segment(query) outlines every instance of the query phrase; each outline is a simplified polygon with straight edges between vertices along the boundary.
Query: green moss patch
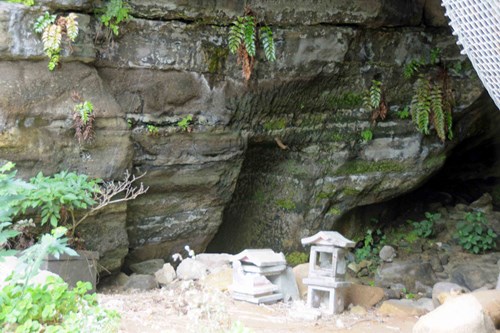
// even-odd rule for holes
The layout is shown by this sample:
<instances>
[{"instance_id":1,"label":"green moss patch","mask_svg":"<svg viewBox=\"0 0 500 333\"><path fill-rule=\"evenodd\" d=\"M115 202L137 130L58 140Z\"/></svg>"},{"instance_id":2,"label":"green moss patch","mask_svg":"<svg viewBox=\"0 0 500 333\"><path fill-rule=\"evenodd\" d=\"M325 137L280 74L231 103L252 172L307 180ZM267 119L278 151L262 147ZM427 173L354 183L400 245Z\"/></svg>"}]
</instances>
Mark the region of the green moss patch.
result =
<instances>
[{"instance_id":1,"label":"green moss patch","mask_svg":"<svg viewBox=\"0 0 500 333\"><path fill-rule=\"evenodd\" d=\"M376 162L372 161L365 161L360 160L356 161L353 161L343 165L338 169L335 172L336 175L345 175L360 174L378 172L387 172L385 173L394 172L403 172L407 169L407 165L403 163L395 161L389 160L380 161Z\"/></svg>"}]
</instances>

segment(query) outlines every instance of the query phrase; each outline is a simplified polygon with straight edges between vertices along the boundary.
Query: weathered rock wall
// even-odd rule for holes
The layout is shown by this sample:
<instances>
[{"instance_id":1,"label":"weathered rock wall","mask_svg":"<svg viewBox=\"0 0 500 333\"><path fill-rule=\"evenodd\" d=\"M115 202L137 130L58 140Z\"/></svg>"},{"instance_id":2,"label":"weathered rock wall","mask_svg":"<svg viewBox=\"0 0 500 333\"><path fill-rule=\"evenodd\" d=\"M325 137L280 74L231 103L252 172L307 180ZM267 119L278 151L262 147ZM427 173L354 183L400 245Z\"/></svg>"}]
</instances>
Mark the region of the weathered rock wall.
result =
<instances>
[{"instance_id":1,"label":"weathered rock wall","mask_svg":"<svg viewBox=\"0 0 500 333\"><path fill-rule=\"evenodd\" d=\"M431 49L439 47L446 62L462 68L452 73L458 111L462 110L478 97L483 88L458 50L435 1L238 1L129 1L133 18L120 28L120 35L111 40L105 38L93 13L93 1L46 1L37 1L42 7L28 7L0 2L0 159L15 161L23 176L30 176L41 170L48 174L63 169L76 170L107 179L117 179L125 169L147 173L144 181L150 188L147 194L125 205L109 210L83 226L82 231L89 247L100 250L103 266L112 271L118 269L127 255L130 262L156 257L167 259L188 244L197 252L203 251L223 224L213 247L235 251L248 246L271 246L281 250L297 248L300 237L322 229L331 229L343 213L356 206L388 199L417 186L441 166L452 143L442 144L435 138L423 138L408 120L400 120L393 112L373 129L374 140L363 144L359 133L370 126L370 112L361 107L360 98L374 78L384 82L388 103L396 110L410 103L412 82L403 79L403 66L412 59L428 56ZM272 27L276 40L277 62L266 62L260 49L251 81L244 83L236 59L226 48L229 23L242 13L248 4L259 18ZM32 21L47 8L54 12L77 11L81 32L71 52L67 50L61 67L52 72L47 71L40 38L32 30ZM73 137L71 95L74 90L95 105L97 121L95 142L79 145ZM193 132L183 132L176 123L189 114L194 116ZM148 134L147 125L158 126L158 135ZM281 150L275 141L277 137L289 150Z\"/></svg>"}]
</instances>

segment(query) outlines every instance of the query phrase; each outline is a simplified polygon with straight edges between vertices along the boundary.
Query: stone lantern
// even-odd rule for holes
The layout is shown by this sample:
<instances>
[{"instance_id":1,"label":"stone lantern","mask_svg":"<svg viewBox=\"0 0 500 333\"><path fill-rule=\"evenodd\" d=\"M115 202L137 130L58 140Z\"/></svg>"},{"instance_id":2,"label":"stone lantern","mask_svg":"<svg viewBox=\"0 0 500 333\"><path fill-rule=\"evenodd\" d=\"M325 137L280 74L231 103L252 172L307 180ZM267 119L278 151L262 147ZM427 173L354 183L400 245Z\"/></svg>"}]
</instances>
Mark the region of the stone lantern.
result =
<instances>
[{"instance_id":1,"label":"stone lantern","mask_svg":"<svg viewBox=\"0 0 500 333\"><path fill-rule=\"evenodd\" d=\"M351 248L355 246L354 242L343 237L340 233L333 231L321 231L314 235L301 240L303 245L311 245L308 277L303 279L304 284L308 286L307 306L313 308L319 307L321 303L326 301L328 305L328 313L335 314L341 313L344 309L344 299L345 289L350 284L345 281L346 265L345 253L347 248Z\"/></svg>"}]
</instances>

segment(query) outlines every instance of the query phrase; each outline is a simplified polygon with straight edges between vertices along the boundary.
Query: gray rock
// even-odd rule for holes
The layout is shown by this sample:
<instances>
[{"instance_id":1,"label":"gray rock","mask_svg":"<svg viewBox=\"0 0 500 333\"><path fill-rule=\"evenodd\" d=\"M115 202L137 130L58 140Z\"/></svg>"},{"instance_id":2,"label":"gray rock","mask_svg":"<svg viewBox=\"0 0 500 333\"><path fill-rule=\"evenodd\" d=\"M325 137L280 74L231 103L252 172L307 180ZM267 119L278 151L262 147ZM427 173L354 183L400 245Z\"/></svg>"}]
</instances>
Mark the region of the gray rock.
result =
<instances>
[{"instance_id":1,"label":"gray rock","mask_svg":"<svg viewBox=\"0 0 500 333\"><path fill-rule=\"evenodd\" d=\"M430 258L430 263L432 267L433 271L437 273L442 272L444 271L444 267L442 266L441 261L439 257L434 256Z\"/></svg>"},{"instance_id":2,"label":"gray rock","mask_svg":"<svg viewBox=\"0 0 500 333\"><path fill-rule=\"evenodd\" d=\"M127 282L123 285L123 289L126 290L138 290L145 291L154 289L158 288L158 284L154 276L150 275L136 274L132 274L129 278Z\"/></svg>"},{"instance_id":3,"label":"gray rock","mask_svg":"<svg viewBox=\"0 0 500 333\"><path fill-rule=\"evenodd\" d=\"M497 282L496 287L497 290L500 290L500 273L499 273Z\"/></svg>"},{"instance_id":4,"label":"gray rock","mask_svg":"<svg viewBox=\"0 0 500 333\"><path fill-rule=\"evenodd\" d=\"M395 249L392 246L386 245L382 247L381 251L380 249L379 257L385 262L392 262L395 257L396 257L396 253Z\"/></svg>"},{"instance_id":5,"label":"gray rock","mask_svg":"<svg viewBox=\"0 0 500 333\"><path fill-rule=\"evenodd\" d=\"M440 300L439 302L438 296L443 293L449 294L452 295L458 295L468 293L471 291L465 287L462 286L455 283L449 282L438 282L433 286L432 291L432 299L433 303L436 308L441 305Z\"/></svg>"},{"instance_id":6,"label":"gray rock","mask_svg":"<svg viewBox=\"0 0 500 333\"><path fill-rule=\"evenodd\" d=\"M225 268L230 267L231 262L234 256L226 253L201 253L195 256L197 260L205 264L208 268L210 273L214 273Z\"/></svg>"},{"instance_id":7,"label":"gray rock","mask_svg":"<svg viewBox=\"0 0 500 333\"><path fill-rule=\"evenodd\" d=\"M154 273L156 279L160 286L163 286L167 285L173 281L176 277L176 273L174 269L171 265L170 263L165 263L162 268Z\"/></svg>"},{"instance_id":8,"label":"gray rock","mask_svg":"<svg viewBox=\"0 0 500 333\"><path fill-rule=\"evenodd\" d=\"M416 281L428 286L433 285L436 281L436 277L429 262L419 260L405 261L399 260L392 263L383 263L379 268L375 276L376 283L384 287L390 287L395 284L399 283L404 285L408 292L412 292L416 293Z\"/></svg>"},{"instance_id":9,"label":"gray rock","mask_svg":"<svg viewBox=\"0 0 500 333\"><path fill-rule=\"evenodd\" d=\"M485 313L481 305L473 295L463 295L450 300L433 311L421 317L414 326L412 332L415 333L468 333L472 332L477 333L495 333L496 331L492 321Z\"/></svg>"},{"instance_id":10,"label":"gray rock","mask_svg":"<svg viewBox=\"0 0 500 333\"><path fill-rule=\"evenodd\" d=\"M493 199L489 193L484 193L480 198L470 204L469 207L475 210L482 211L480 212L486 213L490 212L493 210L492 203Z\"/></svg>"},{"instance_id":11,"label":"gray rock","mask_svg":"<svg viewBox=\"0 0 500 333\"><path fill-rule=\"evenodd\" d=\"M466 287L470 290L475 290L489 284L495 285L497 281L498 275L498 269L497 265L485 262L471 262L459 265L454 268L451 273L451 281L458 284Z\"/></svg>"},{"instance_id":12,"label":"gray rock","mask_svg":"<svg viewBox=\"0 0 500 333\"><path fill-rule=\"evenodd\" d=\"M146 274L152 275L156 273L156 272L164 267L165 261L162 259L152 259L129 265L130 270L137 274Z\"/></svg>"},{"instance_id":13,"label":"gray rock","mask_svg":"<svg viewBox=\"0 0 500 333\"><path fill-rule=\"evenodd\" d=\"M415 288L416 292L422 295L427 298L432 298L432 294L433 288L430 286L424 284L417 280L415 283Z\"/></svg>"},{"instance_id":14,"label":"gray rock","mask_svg":"<svg viewBox=\"0 0 500 333\"><path fill-rule=\"evenodd\" d=\"M205 264L200 261L190 258L186 258L181 262L177 268L176 273L178 278L182 280L197 280L207 275L208 268Z\"/></svg>"}]
</instances>

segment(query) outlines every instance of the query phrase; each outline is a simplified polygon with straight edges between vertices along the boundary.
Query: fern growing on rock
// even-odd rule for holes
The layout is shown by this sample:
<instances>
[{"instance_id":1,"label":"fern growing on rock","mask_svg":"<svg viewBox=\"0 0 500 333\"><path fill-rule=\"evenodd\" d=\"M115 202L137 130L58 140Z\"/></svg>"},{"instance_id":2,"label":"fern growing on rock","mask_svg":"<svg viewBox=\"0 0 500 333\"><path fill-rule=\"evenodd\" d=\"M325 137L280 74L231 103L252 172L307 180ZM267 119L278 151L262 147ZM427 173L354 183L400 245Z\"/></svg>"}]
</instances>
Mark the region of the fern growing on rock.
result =
<instances>
[{"instance_id":1,"label":"fern growing on rock","mask_svg":"<svg viewBox=\"0 0 500 333\"><path fill-rule=\"evenodd\" d=\"M73 126L72 126L75 130L75 136L79 143L92 141L94 134L94 123L95 119L94 110L93 104L89 101L83 101L78 93L74 92L72 96L73 101L81 103L76 104L73 111Z\"/></svg>"},{"instance_id":2,"label":"fern growing on rock","mask_svg":"<svg viewBox=\"0 0 500 333\"><path fill-rule=\"evenodd\" d=\"M422 59L410 61L405 67L403 73L407 79L419 74L414 86L414 94L410 106L410 110L413 121L419 131L426 135L430 134L432 127L439 138L443 143L447 138L451 140L453 138L452 127L452 119L453 97L451 90L448 84L448 76L445 68L441 65L440 54L441 50L436 48L430 52L429 62L424 62ZM425 68L427 71L426 76L422 73Z\"/></svg>"},{"instance_id":3,"label":"fern growing on rock","mask_svg":"<svg viewBox=\"0 0 500 333\"><path fill-rule=\"evenodd\" d=\"M379 119L383 120L387 117L388 108L383 91L382 86L382 82L376 80L372 80L372 84L367 93L364 99L364 106L372 111L371 120L373 124Z\"/></svg>"},{"instance_id":4,"label":"fern growing on rock","mask_svg":"<svg viewBox=\"0 0 500 333\"><path fill-rule=\"evenodd\" d=\"M45 14L37 19L34 25L35 32L42 34L43 48L44 52L49 59L48 67L52 72L60 61L60 54L63 40L67 38L70 42L70 43L75 41L78 35L79 29L76 14L72 13L68 14L68 16L61 16L53 15L45 11Z\"/></svg>"},{"instance_id":5,"label":"fern growing on rock","mask_svg":"<svg viewBox=\"0 0 500 333\"><path fill-rule=\"evenodd\" d=\"M252 73L255 61L256 49L257 31L259 31L259 38L263 47L266 59L272 62L276 60L274 40L272 30L267 26L263 26L258 29L258 25L255 18L248 9L248 14L238 17L232 24L229 31L228 45L229 49L232 54L237 54L238 58L238 64L242 64L242 73L244 78L248 81Z\"/></svg>"}]
</instances>

